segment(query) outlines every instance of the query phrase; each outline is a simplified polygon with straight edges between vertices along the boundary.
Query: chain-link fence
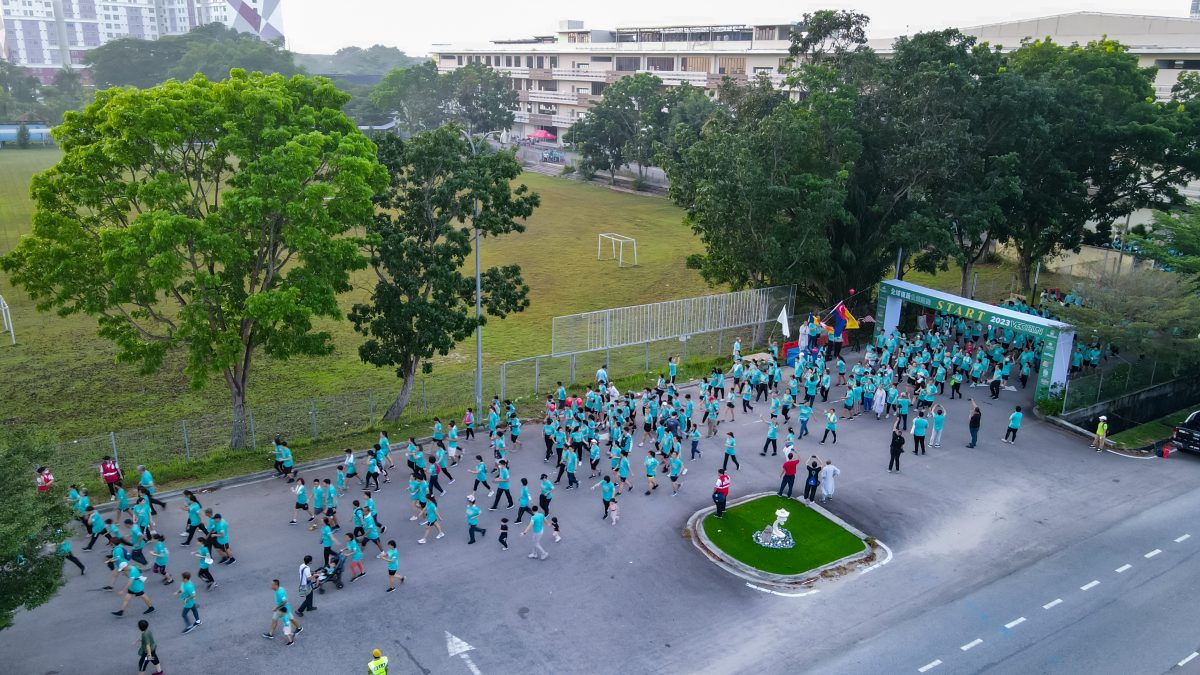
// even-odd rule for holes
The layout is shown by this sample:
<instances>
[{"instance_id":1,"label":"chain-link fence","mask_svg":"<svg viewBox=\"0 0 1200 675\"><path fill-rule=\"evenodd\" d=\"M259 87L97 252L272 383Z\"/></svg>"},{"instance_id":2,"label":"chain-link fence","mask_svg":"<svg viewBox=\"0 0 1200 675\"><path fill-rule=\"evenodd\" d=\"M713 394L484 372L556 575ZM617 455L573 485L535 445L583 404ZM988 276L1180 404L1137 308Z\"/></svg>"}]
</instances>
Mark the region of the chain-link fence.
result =
<instances>
[{"instance_id":1,"label":"chain-link fence","mask_svg":"<svg viewBox=\"0 0 1200 675\"><path fill-rule=\"evenodd\" d=\"M1108 368L1098 368L1095 372L1071 378L1066 383L1063 394L1063 415L1128 394L1172 381L1180 377L1173 364L1153 359L1143 359L1136 362L1121 361Z\"/></svg>"}]
</instances>

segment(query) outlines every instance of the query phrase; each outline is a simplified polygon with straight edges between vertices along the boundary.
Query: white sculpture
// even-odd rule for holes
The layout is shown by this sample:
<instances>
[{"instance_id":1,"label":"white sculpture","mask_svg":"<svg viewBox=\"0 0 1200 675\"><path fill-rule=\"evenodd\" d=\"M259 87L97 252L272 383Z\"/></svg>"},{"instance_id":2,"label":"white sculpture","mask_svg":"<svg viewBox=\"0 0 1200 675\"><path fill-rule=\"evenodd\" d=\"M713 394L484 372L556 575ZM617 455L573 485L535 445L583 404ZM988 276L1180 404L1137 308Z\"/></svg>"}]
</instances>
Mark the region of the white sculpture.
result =
<instances>
[{"instance_id":1,"label":"white sculpture","mask_svg":"<svg viewBox=\"0 0 1200 675\"><path fill-rule=\"evenodd\" d=\"M782 527L790 514L786 509L780 508L775 512L776 516L776 519L771 526L771 535L773 539L783 538L785 534Z\"/></svg>"}]
</instances>

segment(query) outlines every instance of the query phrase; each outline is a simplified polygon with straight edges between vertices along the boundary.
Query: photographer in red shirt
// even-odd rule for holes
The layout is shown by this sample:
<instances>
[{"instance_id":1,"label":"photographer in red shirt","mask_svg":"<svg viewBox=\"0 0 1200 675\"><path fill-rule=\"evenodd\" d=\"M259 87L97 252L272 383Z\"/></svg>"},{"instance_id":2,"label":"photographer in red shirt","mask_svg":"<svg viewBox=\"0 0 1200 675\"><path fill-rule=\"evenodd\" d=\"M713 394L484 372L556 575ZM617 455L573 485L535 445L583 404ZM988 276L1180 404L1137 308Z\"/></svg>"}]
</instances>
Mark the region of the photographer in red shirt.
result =
<instances>
[{"instance_id":1,"label":"photographer in red shirt","mask_svg":"<svg viewBox=\"0 0 1200 675\"><path fill-rule=\"evenodd\" d=\"M787 491L787 497L791 499L797 470L800 460L796 458L793 453L789 452L787 456L787 460L783 463L781 471L781 483L778 492L778 496L783 497L785 486Z\"/></svg>"},{"instance_id":2,"label":"photographer in red shirt","mask_svg":"<svg viewBox=\"0 0 1200 675\"><path fill-rule=\"evenodd\" d=\"M712 497L716 507L716 517L722 517L725 510L731 482L730 478L726 473L726 469L719 469Z\"/></svg>"}]
</instances>

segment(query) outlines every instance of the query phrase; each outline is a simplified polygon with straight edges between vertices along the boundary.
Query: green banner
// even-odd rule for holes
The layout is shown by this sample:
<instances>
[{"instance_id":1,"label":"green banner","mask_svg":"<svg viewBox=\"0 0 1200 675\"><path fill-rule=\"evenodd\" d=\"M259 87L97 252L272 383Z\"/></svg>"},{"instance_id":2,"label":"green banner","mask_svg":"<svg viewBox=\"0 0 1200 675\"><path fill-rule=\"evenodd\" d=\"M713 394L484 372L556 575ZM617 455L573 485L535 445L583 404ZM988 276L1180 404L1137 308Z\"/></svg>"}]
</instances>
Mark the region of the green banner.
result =
<instances>
[{"instance_id":1,"label":"green banner","mask_svg":"<svg viewBox=\"0 0 1200 675\"><path fill-rule=\"evenodd\" d=\"M885 297L896 297L908 302L917 304L951 316L960 317L968 321L979 321L986 326L991 325L1000 328L1009 328L1015 332L1038 338L1046 337L1051 330L1057 335L1058 331L1044 327L1031 322L1009 317L971 305L960 304L904 289L895 288L886 284L881 284L879 291L880 316L886 301Z\"/></svg>"}]
</instances>

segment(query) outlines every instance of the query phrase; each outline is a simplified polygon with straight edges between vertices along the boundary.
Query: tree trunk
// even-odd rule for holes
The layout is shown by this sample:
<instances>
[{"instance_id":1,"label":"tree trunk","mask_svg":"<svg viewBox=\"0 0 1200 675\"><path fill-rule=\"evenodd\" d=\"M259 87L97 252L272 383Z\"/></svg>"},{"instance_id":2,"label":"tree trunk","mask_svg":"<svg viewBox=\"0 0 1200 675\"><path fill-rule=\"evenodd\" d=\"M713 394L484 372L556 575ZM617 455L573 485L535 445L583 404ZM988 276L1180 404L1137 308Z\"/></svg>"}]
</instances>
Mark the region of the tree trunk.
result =
<instances>
[{"instance_id":1,"label":"tree trunk","mask_svg":"<svg viewBox=\"0 0 1200 675\"><path fill-rule=\"evenodd\" d=\"M960 295L963 297L969 297L969 290L970 278L973 267L973 262L968 262L961 266L961 276Z\"/></svg>"},{"instance_id":2,"label":"tree trunk","mask_svg":"<svg viewBox=\"0 0 1200 675\"><path fill-rule=\"evenodd\" d=\"M240 387L231 387L230 391L232 400L233 416L230 441L230 448L235 449L242 449L246 447L247 420L246 416L245 395L244 389Z\"/></svg>"},{"instance_id":3,"label":"tree trunk","mask_svg":"<svg viewBox=\"0 0 1200 675\"><path fill-rule=\"evenodd\" d=\"M397 421L408 405L414 383L417 366L417 362L414 358L406 367L403 377L403 385L400 393L385 413L382 421L391 422Z\"/></svg>"},{"instance_id":4,"label":"tree trunk","mask_svg":"<svg viewBox=\"0 0 1200 675\"><path fill-rule=\"evenodd\" d=\"M1033 265L1032 254L1018 248L1017 274L1017 278L1021 292L1026 295L1027 301L1029 298L1031 284L1030 280L1031 272Z\"/></svg>"}]
</instances>

